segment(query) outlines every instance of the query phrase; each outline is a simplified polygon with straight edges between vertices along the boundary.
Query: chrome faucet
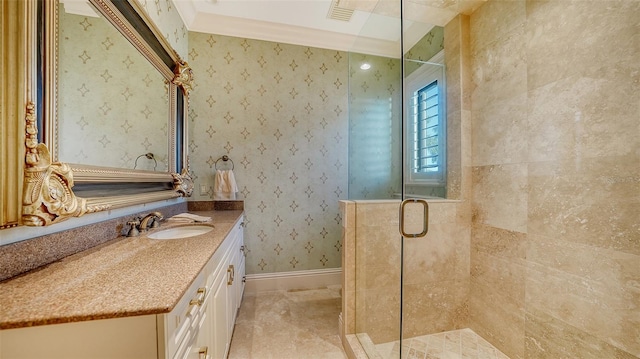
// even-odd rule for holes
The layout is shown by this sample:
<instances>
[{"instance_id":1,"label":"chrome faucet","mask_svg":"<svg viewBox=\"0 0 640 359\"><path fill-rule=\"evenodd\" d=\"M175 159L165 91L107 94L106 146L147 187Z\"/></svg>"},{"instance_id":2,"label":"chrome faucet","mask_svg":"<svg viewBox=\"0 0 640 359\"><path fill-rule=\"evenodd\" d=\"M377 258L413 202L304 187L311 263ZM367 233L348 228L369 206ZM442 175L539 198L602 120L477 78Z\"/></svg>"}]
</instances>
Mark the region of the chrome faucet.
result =
<instances>
[{"instance_id":1,"label":"chrome faucet","mask_svg":"<svg viewBox=\"0 0 640 359\"><path fill-rule=\"evenodd\" d=\"M164 218L162 214L161 213L156 211L157 212L152 212L141 219L139 226L139 231L142 232L146 231L149 228L155 228L159 227L159 221L160 221Z\"/></svg>"}]
</instances>

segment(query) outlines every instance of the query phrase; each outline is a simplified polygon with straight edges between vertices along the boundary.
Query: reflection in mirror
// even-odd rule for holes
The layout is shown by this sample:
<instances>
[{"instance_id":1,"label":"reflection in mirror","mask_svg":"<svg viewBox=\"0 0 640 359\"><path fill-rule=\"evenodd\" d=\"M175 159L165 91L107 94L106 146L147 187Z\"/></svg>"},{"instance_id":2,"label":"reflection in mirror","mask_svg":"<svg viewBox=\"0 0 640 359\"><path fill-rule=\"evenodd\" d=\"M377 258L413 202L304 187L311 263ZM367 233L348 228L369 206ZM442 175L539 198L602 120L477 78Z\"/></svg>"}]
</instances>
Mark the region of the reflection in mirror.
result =
<instances>
[{"instance_id":1,"label":"reflection in mirror","mask_svg":"<svg viewBox=\"0 0 640 359\"><path fill-rule=\"evenodd\" d=\"M439 26L434 26L404 54L405 64L405 79L409 76L418 68L428 62L432 62L432 58L443 50L444 50L444 28Z\"/></svg>"},{"instance_id":2,"label":"reflection in mirror","mask_svg":"<svg viewBox=\"0 0 640 359\"><path fill-rule=\"evenodd\" d=\"M168 172L169 87L166 80L151 64L114 26L99 15L88 2L61 0L59 7L57 130L57 161L120 168Z\"/></svg>"},{"instance_id":3,"label":"reflection in mirror","mask_svg":"<svg viewBox=\"0 0 640 359\"><path fill-rule=\"evenodd\" d=\"M25 159L21 223L30 226L46 226L86 214L192 195L193 184L188 168L187 133L188 94L193 84L193 74L187 63L180 58L166 41L137 0L89 0L95 8L81 13L69 10L66 5L84 0L65 0L62 10L58 1L37 1L37 10L30 15L37 30L33 45L38 47L37 56L32 60L38 64L33 81L37 84L30 95L37 103L28 103L25 119ZM136 53L121 54L118 58L105 60L103 54L113 48L119 48L118 39L126 38L158 72L144 68ZM118 31L82 37L102 27L93 12L101 14ZM82 63L67 62L59 67L59 42L67 41L65 57ZM118 84L118 92L105 92L102 87L94 87L96 82ZM58 153L85 154L80 158L59 158ZM74 146L80 142L103 146L86 149ZM82 28L78 34L66 28L67 22ZM63 133L61 129L80 124L71 134ZM87 102L91 111L75 116ZM59 84L58 77L71 79L71 85ZM87 128L99 128L99 134L83 133ZM139 147L126 147L122 153L116 151L126 144L143 145ZM86 65L92 69L89 74L77 70ZM134 112L120 112L120 108L133 108ZM120 142L123 132L133 134ZM157 109L157 122L150 120ZM135 70L124 75L126 67ZM60 31L58 24L62 21L66 22ZM97 96L88 98L89 91ZM117 162L107 163L107 157ZM118 162L125 167L113 166ZM62 98L62 93L72 93ZM98 155L89 160L90 154ZM104 76L90 78L97 74Z\"/></svg>"}]
</instances>

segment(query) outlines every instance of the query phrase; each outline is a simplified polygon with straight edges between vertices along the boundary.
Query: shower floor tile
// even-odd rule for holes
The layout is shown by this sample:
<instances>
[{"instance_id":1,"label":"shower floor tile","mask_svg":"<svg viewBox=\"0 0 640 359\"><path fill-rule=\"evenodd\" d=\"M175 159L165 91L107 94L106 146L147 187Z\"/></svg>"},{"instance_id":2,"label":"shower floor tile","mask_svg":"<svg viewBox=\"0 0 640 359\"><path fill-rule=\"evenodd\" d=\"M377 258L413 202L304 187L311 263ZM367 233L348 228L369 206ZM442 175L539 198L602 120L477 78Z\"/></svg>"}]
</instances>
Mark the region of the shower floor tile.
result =
<instances>
[{"instance_id":1,"label":"shower floor tile","mask_svg":"<svg viewBox=\"0 0 640 359\"><path fill-rule=\"evenodd\" d=\"M405 339L404 343L402 359L510 359L504 354L469 328L464 329L445 332ZM384 359L398 358L399 350L399 342L395 341L376 345L375 346L380 357Z\"/></svg>"}]
</instances>

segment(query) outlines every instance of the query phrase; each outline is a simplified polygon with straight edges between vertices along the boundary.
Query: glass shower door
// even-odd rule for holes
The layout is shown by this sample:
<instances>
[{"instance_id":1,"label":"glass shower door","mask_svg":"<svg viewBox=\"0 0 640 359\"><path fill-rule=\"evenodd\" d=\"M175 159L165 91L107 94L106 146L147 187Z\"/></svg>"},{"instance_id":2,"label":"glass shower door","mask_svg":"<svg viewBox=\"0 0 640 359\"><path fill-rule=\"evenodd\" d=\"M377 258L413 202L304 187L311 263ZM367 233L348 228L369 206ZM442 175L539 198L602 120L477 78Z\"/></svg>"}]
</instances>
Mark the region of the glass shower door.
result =
<instances>
[{"instance_id":1,"label":"glass shower door","mask_svg":"<svg viewBox=\"0 0 640 359\"><path fill-rule=\"evenodd\" d=\"M403 22L402 17L402 4L400 0L391 2L378 2L349 54L350 67L349 98L349 199L355 203L355 263L355 333L360 345L370 358L394 359L406 356L405 351L412 349L403 343L403 335L416 333L416 309L422 301L415 299L415 272L408 281L410 292L403 290L407 267L403 263L405 243L414 248L427 229L425 198L443 197L445 193L442 159L446 157L444 148L435 135L443 133L444 127L434 128L433 92L441 89L445 82L442 76L438 85L415 86L427 77L430 81L434 74L443 76L443 65L425 64L425 51L433 51L442 44L442 29L416 21ZM357 51L370 43L377 38L379 52ZM408 313L403 313L407 294L412 298ZM407 77L415 83L407 96ZM416 58L411 61L406 60L407 50ZM412 45L403 51L404 41L408 41ZM411 329L408 333L402 328L405 322ZM442 103L435 106L443 114Z\"/></svg>"},{"instance_id":2,"label":"glass shower door","mask_svg":"<svg viewBox=\"0 0 640 359\"><path fill-rule=\"evenodd\" d=\"M402 241L398 228L398 211L402 193L402 138L403 134L402 117L402 82L400 2L377 2L349 55L350 65L349 90L349 199L354 202L355 212L355 280L354 301L355 321L353 329L358 342L369 358L399 358L401 286L401 249ZM375 51L371 51L371 42L376 42Z\"/></svg>"}]
</instances>

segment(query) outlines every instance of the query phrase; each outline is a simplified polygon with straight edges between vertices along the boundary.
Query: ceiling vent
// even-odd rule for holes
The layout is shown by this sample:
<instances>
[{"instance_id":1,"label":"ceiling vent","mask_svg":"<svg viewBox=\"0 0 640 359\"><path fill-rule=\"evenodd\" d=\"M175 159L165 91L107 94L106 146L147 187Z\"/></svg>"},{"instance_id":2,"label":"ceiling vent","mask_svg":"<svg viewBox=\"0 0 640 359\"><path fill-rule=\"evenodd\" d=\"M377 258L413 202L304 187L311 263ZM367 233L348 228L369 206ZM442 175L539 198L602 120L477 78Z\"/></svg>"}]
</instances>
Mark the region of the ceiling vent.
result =
<instances>
[{"instance_id":1,"label":"ceiling vent","mask_svg":"<svg viewBox=\"0 0 640 359\"><path fill-rule=\"evenodd\" d=\"M355 10L340 7L340 0L333 0L331 3L327 18L342 21L349 22Z\"/></svg>"}]
</instances>

